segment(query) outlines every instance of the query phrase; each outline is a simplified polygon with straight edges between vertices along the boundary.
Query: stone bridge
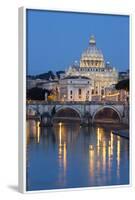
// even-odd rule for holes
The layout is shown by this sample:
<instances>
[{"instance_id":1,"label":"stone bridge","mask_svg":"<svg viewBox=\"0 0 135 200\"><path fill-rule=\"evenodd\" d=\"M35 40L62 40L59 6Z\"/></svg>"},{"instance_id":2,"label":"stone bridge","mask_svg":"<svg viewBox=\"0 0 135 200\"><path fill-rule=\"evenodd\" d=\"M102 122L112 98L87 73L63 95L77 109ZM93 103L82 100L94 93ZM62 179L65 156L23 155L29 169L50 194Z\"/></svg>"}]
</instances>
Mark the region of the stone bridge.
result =
<instances>
[{"instance_id":1,"label":"stone bridge","mask_svg":"<svg viewBox=\"0 0 135 200\"><path fill-rule=\"evenodd\" d=\"M51 121L54 119L60 119L65 117L63 116L61 117L62 112L66 111L65 114L67 111L71 111L71 115L70 118L74 117L74 115L76 119L80 119L80 122L83 123L94 123L97 115L98 114L102 111L106 112L108 110L113 111L113 112L119 121L119 123L124 123L128 124L128 118L129 112L128 105L126 105L121 102L49 102L51 103L47 102L41 101L40 102L36 101L31 101L27 102L27 116L38 116L43 120L44 118L50 118L50 122ZM49 120L47 119L47 120L45 123Z\"/></svg>"}]
</instances>

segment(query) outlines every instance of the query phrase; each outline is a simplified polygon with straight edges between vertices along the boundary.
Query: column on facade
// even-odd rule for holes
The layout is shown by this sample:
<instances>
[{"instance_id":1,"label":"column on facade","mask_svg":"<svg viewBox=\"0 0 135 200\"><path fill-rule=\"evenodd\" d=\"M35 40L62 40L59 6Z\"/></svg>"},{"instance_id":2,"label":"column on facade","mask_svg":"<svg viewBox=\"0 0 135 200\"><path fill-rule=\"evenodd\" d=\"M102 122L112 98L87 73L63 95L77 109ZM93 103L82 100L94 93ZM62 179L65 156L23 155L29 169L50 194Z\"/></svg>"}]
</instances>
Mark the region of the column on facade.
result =
<instances>
[{"instance_id":1,"label":"column on facade","mask_svg":"<svg viewBox=\"0 0 135 200\"><path fill-rule=\"evenodd\" d=\"M98 95L101 96L101 81L99 79L98 84Z\"/></svg>"}]
</instances>

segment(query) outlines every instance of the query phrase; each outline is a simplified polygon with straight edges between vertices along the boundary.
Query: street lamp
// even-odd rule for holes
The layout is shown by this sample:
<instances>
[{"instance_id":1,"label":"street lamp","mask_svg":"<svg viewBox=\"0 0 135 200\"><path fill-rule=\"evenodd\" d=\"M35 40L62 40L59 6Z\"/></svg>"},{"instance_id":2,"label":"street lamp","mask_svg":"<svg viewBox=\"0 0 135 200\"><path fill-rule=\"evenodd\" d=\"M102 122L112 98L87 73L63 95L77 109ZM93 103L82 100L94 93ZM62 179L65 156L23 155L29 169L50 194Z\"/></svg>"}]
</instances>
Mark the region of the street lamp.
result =
<instances>
[{"instance_id":1,"label":"street lamp","mask_svg":"<svg viewBox=\"0 0 135 200\"><path fill-rule=\"evenodd\" d=\"M65 101L66 95L63 95L64 99L64 103Z\"/></svg>"},{"instance_id":2,"label":"street lamp","mask_svg":"<svg viewBox=\"0 0 135 200\"><path fill-rule=\"evenodd\" d=\"M105 95L103 95L102 98L103 102L105 99Z\"/></svg>"}]
</instances>

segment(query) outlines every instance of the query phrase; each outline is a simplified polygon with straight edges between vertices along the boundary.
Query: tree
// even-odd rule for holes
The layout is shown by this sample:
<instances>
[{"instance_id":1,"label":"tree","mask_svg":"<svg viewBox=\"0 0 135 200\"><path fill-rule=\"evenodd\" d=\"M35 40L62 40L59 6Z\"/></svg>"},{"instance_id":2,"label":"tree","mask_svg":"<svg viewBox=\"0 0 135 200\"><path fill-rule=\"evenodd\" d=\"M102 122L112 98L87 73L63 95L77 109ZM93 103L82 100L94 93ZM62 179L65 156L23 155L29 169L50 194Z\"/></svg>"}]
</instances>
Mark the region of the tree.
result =
<instances>
[{"instance_id":1,"label":"tree","mask_svg":"<svg viewBox=\"0 0 135 200\"><path fill-rule=\"evenodd\" d=\"M116 84L115 88L118 90L123 90L121 89L128 91L129 91L129 79L124 80L120 81Z\"/></svg>"},{"instance_id":2,"label":"tree","mask_svg":"<svg viewBox=\"0 0 135 200\"><path fill-rule=\"evenodd\" d=\"M27 91L27 99L30 100L44 100L45 98L45 94L46 92L48 96L50 93L51 92L45 89L35 87L33 88L32 88L28 90Z\"/></svg>"},{"instance_id":3,"label":"tree","mask_svg":"<svg viewBox=\"0 0 135 200\"><path fill-rule=\"evenodd\" d=\"M54 116L56 112L56 110L55 106L54 106L51 112L51 115Z\"/></svg>"}]
</instances>

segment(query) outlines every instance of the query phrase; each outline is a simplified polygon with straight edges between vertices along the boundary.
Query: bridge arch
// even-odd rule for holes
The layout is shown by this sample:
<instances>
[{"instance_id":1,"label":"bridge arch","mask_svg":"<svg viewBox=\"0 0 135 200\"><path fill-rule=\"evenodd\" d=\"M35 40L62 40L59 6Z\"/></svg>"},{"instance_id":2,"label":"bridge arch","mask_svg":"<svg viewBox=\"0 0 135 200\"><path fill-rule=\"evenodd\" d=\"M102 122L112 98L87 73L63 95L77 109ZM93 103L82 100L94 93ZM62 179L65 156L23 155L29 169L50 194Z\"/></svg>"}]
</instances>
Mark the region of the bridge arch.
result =
<instances>
[{"instance_id":1,"label":"bridge arch","mask_svg":"<svg viewBox=\"0 0 135 200\"><path fill-rule=\"evenodd\" d=\"M104 113L110 110L111 112L112 110L115 117L116 117L117 121L121 122L122 118L120 113L118 109L113 106L103 106L99 108L93 113L92 118L92 122L93 124L95 120L96 122L96 118L98 114L101 114L101 112L105 112Z\"/></svg>"},{"instance_id":2,"label":"bridge arch","mask_svg":"<svg viewBox=\"0 0 135 200\"><path fill-rule=\"evenodd\" d=\"M80 121L80 122L82 121L82 117L81 113L76 107L68 106L61 106L57 108L56 107L56 112L53 118L53 120L59 119L60 121L65 119L66 121L66 119Z\"/></svg>"}]
</instances>

